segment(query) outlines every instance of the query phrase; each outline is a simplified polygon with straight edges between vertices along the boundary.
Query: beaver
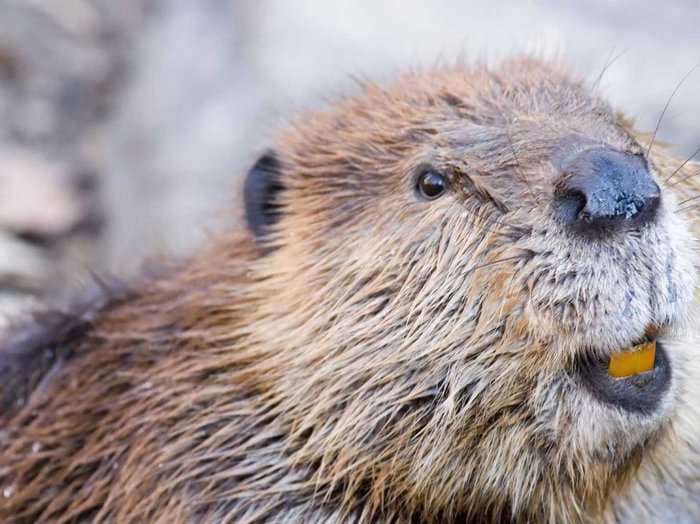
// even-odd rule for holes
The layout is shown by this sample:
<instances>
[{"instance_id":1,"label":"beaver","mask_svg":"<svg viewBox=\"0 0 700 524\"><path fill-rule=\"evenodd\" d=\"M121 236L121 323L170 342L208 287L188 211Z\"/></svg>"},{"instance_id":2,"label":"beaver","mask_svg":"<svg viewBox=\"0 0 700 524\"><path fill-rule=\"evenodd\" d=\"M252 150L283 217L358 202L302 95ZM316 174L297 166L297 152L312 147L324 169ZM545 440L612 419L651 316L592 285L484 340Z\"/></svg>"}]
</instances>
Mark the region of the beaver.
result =
<instances>
[{"instance_id":1,"label":"beaver","mask_svg":"<svg viewBox=\"0 0 700 524\"><path fill-rule=\"evenodd\" d=\"M7 334L0 358L0 515L4 522L489 522L694 521L700 520L700 369L693 359L692 307L695 292L694 199L698 187L692 168L614 109L590 86L558 63L524 56L493 65L458 65L403 74L386 87L371 83L322 110L303 113L281 133L245 177L241 210L248 227L222 233L192 259L115 292L110 284L68 313L42 313ZM613 360L641 346L655 346L651 366L612 377Z\"/></svg>"}]
</instances>

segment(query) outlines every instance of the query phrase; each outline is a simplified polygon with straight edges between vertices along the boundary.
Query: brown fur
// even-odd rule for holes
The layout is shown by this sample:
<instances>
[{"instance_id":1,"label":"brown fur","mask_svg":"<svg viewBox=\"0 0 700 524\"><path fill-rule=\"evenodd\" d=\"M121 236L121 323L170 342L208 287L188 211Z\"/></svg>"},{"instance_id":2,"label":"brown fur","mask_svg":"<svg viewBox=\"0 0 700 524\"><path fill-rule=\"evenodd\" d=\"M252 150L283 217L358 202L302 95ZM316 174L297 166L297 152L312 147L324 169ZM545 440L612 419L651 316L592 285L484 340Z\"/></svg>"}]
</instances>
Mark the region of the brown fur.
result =
<instances>
[{"instance_id":1,"label":"brown fur","mask_svg":"<svg viewBox=\"0 0 700 524\"><path fill-rule=\"evenodd\" d=\"M0 398L12 399L0 417L0 516L4 522L163 522L478 521L563 522L700 518L700 418L694 406L700 398L700 372L687 357L690 336L679 328L666 336L675 375L663 405L648 415L631 414L598 402L572 378L572 365L584 346L606 353L627 346L650 321L682 327L694 287L693 248L686 218L675 203L696 193L695 178L666 188L659 223L638 233L592 243L572 239L550 215L555 157L587 141L642 154L649 137L633 134L629 123L557 66L520 58L493 70L457 68L406 75L386 89L373 85L322 113L305 115L275 143L283 174L282 217L262 250L246 232L226 234L184 267L137 287L125 296L89 307L76 326L52 337L21 339L6 360L14 370L36 363L42 371L30 381L31 395L5 390ZM428 163L451 174L451 193L437 201L423 202L414 193L414 172ZM657 144L650 157L661 182L681 163ZM46 365L38 355L47 348L54 350ZM687 165L677 177L693 173Z\"/></svg>"}]
</instances>

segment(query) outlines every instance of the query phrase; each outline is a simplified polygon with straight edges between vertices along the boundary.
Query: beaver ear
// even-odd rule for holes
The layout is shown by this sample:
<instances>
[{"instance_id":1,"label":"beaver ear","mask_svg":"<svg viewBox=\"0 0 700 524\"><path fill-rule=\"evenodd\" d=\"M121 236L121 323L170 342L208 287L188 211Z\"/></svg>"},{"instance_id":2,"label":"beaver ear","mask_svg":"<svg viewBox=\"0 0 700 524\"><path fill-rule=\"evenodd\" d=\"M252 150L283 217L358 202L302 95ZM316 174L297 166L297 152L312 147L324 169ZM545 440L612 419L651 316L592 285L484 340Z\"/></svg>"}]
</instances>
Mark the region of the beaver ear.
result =
<instances>
[{"instance_id":1,"label":"beaver ear","mask_svg":"<svg viewBox=\"0 0 700 524\"><path fill-rule=\"evenodd\" d=\"M244 197L246 217L248 226L256 238L261 238L268 232L270 227L280 219L280 208L278 200L279 194L284 188L281 179L281 165L274 151L268 151L258 160L248 173L244 185Z\"/></svg>"}]
</instances>

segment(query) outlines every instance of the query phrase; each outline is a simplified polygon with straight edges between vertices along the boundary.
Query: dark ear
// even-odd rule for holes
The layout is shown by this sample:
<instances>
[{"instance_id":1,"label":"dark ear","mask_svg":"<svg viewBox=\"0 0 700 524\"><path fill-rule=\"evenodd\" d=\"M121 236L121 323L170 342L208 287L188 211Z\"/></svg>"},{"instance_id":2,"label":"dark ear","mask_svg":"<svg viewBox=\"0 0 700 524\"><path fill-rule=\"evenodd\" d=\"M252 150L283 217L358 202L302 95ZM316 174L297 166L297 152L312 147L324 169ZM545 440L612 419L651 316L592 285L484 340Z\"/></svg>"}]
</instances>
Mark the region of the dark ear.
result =
<instances>
[{"instance_id":1,"label":"dark ear","mask_svg":"<svg viewBox=\"0 0 700 524\"><path fill-rule=\"evenodd\" d=\"M276 155L273 151L269 151L261 157L247 174L244 187L244 196L246 216L248 226L257 239L266 234L271 226L277 222L280 216L280 209L278 201L279 194L284 188L281 179L281 167Z\"/></svg>"}]
</instances>

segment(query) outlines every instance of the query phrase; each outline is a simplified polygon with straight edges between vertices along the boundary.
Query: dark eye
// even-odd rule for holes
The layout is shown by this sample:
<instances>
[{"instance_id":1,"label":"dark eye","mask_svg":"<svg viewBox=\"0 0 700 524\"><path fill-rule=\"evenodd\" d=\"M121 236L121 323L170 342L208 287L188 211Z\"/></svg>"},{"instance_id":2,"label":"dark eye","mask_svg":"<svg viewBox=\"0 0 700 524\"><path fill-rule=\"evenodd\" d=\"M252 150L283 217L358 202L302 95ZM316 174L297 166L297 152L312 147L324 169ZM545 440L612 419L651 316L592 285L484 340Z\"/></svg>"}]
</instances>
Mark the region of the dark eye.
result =
<instances>
[{"instance_id":1,"label":"dark eye","mask_svg":"<svg viewBox=\"0 0 700 524\"><path fill-rule=\"evenodd\" d=\"M429 200L435 199L442 195L447 190L447 182L444 176L441 174L432 170L427 170L419 175L417 182L417 188L421 196Z\"/></svg>"}]
</instances>

